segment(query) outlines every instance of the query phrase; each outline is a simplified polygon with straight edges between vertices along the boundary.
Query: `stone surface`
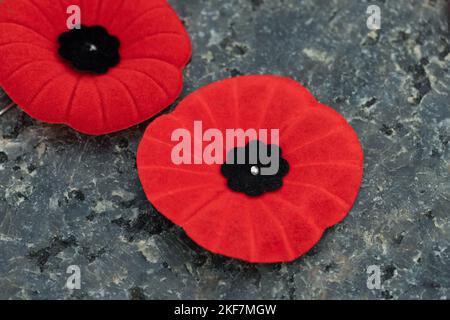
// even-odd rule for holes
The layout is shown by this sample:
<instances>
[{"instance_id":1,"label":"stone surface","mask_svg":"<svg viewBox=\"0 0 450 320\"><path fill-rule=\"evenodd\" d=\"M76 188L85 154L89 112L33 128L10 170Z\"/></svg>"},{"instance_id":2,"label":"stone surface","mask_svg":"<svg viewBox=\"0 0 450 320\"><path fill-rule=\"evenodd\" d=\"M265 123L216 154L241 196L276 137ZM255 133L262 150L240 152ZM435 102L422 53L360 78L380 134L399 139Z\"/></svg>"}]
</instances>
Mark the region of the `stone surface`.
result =
<instances>
[{"instance_id":1,"label":"stone surface","mask_svg":"<svg viewBox=\"0 0 450 320\"><path fill-rule=\"evenodd\" d=\"M344 299L449 298L450 290L450 98L450 44L446 9L449 2L443 0L411 1L380 1L382 24L380 31L370 31L366 25L367 1L265 0L171 0L192 36L194 56L186 71L186 84L182 97L203 85L233 75L253 73L269 73L290 76L306 85L320 101L333 107L344 115L360 135L366 158L364 182L355 206L343 222L329 230L310 253L289 264L253 265L210 254L197 246L180 230L157 213L146 200L136 173L135 156L138 143L148 122L123 132L101 137L84 136L62 126L39 123L16 108L0 118L0 298L30 299L65 298L84 299L247 298L302 299ZM82 277L82 290L68 290L65 285L69 265L79 265ZM367 289L367 268L376 264L382 269L382 289ZM9 98L2 96L1 104L6 105Z\"/></svg>"}]
</instances>

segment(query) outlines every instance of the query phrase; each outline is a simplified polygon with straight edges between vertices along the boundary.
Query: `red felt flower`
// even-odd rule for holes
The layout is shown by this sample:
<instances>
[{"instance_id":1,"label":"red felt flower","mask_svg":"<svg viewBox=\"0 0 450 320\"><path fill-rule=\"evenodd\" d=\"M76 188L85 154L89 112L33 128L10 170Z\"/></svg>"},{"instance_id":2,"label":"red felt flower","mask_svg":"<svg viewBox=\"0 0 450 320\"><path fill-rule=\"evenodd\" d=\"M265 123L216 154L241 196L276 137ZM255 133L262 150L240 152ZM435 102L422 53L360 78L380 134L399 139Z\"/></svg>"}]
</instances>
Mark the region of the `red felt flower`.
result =
<instances>
[{"instance_id":1,"label":"red felt flower","mask_svg":"<svg viewBox=\"0 0 450 320\"><path fill-rule=\"evenodd\" d=\"M139 175L145 192L151 203L170 220L182 227L195 242L212 252L252 262L267 263L290 261L307 252L320 238L325 229L341 221L352 207L360 187L363 171L363 153L356 133L341 115L332 109L320 103L301 85L287 78L272 76L244 76L224 80L207 86L186 97L172 113L160 117L149 126L139 147L137 158ZM194 151L189 154L191 164L175 164L172 157L181 140L171 136L180 127L191 133L193 144L205 151L213 143L194 130L193 121L202 121L202 133L213 127L225 135L227 129L279 129L279 143L275 147L271 138L259 138L256 145L266 144L279 149L279 172L273 176L259 176L259 165L206 164L200 153ZM235 147L247 150L254 141L247 139ZM231 150L224 146L221 153L229 155Z\"/></svg>"},{"instance_id":2,"label":"red felt flower","mask_svg":"<svg viewBox=\"0 0 450 320\"><path fill-rule=\"evenodd\" d=\"M53 123L64 123L79 131L89 134L104 134L124 129L150 118L173 102L182 90L182 70L191 57L191 44L187 33L175 12L165 0L5 0L0 5L0 84L13 100L29 115L43 121ZM81 29L69 29L66 22L73 17L66 11L73 5L80 7Z\"/></svg>"}]
</instances>

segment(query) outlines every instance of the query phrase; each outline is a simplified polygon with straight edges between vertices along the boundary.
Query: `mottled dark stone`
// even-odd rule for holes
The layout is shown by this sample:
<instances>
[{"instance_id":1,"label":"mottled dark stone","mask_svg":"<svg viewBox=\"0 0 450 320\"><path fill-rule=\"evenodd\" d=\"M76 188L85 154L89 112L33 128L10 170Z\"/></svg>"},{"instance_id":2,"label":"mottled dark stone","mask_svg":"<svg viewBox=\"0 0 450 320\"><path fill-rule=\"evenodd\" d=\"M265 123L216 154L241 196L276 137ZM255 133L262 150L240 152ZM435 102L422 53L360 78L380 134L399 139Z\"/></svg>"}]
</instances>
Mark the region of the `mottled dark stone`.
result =
<instances>
[{"instance_id":1,"label":"mottled dark stone","mask_svg":"<svg viewBox=\"0 0 450 320\"><path fill-rule=\"evenodd\" d=\"M298 299L372 299L449 298L450 280L450 40L447 21L447 1L380 1L382 29L376 32L368 30L366 24L368 2L349 0L330 2L326 0L286 0L282 1L254 0L171 0L192 37L194 51L192 60L185 72L185 87L181 97L209 83L233 75L256 73L269 73L289 76L305 84L320 101L333 107L348 119L359 135L365 152L365 173L362 188L353 209L342 223L326 231L320 242L308 253L290 264L253 265L211 254L199 247L180 229L158 214L146 199L138 179L135 162L137 146L148 122L119 133L98 137L85 136L63 126L44 124L34 120L16 108L0 118L0 298L7 299L166 299L243 298ZM69 265L79 265L81 272L81 290L68 290L65 286ZM367 268L371 265L379 265L382 273L382 288L367 289ZM10 101L3 95L0 106L6 106Z\"/></svg>"}]
</instances>

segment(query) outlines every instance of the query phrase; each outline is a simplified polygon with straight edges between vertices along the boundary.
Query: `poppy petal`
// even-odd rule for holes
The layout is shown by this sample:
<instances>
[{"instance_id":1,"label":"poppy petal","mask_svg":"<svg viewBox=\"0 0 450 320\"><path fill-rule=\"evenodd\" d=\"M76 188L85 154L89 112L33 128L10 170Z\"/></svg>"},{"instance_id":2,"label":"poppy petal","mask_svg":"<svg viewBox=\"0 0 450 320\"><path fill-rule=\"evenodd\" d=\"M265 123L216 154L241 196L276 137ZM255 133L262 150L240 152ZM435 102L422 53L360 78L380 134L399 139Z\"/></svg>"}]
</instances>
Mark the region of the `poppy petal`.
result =
<instances>
[{"instance_id":1,"label":"poppy petal","mask_svg":"<svg viewBox=\"0 0 450 320\"><path fill-rule=\"evenodd\" d=\"M55 112L49 113L48 112L42 120L49 122L64 122L70 110L70 108L73 103L72 99L77 89L80 79L81 78L69 73L63 73L49 80L44 86L34 97L31 102L28 103L29 107L27 111L30 115L39 114L40 108L55 108ZM57 90L59 94L53 94Z\"/></svg>"},{"instance_id":2,"label":"poppy petal","mask_svg":"<svg viewBox=\"0 0 450 320\"><path fill-rule=\"evenodd\" d=\"M15 0L11 1L3 1L0 5L0 26L6 23L18 25L33 31L41 37L47 38L50 41L55 41L59 34L65 27L65 21L67 16L59 5L59 1L43 0Z\"/></svg>"},{"instance_id":3,"label":"poppy petal","mask_svg":"<svg viewBox=\"0 0 450 320\"><path fill-rule=\"evenodd\" d=\"M2 32L0 32L0 46L5 46L19 43L32 45L43 49L47 49L50 51L54 51L56 47L56 44L43 35L35 31L35 30L19 24L8 22L0 23L0 27Z\"/></svg>"},{"instance_id":4,"label":"poppy petal","mask_svg":"<svg viewBox=\"0 0 450 320\"><path fill-rule=\"evenodd\" d=\"M176 67L163 61L151 59L139 59L135 60L127 60L122 62L120 66L112 71L116 76L120 78L128 84L134 95L142 95L142 101L150 101L150 103L145 103L145 110L149 108L148 104L152 106L156 106L155 110L151 110L153 114L160 111L162 107L168 104L176 98L180 93L182 89L182 75ZM144 89L143 85L149 87ZM136 82L136 78L141 80ZM172 84L180 84L177 86Z\"/></svg>"},{"instance_id":5,"label":"poppy petal","mask_svg":"<svg viewBox=\"0 0 450 320\"><path fill-rule=\"evenodd\" d=\"M74 92L71 94L72 100L65 112L68 115L67 118L72 119L73 123L78 124L74 128L79 131L92 133L99 132L103 132L106 120L105 112L105 106L97 84L95 78L90 77L79 80L74 89Z\"/></svg>"},{"instance_id":6,"label":"poppy petal","mask_svg":"<svg viewBox=\"0 0 450 320\"><path fill-rule=\"evenodd\" d=\"M210 201L208 205L199 210L194 216L180 225L184 228L189 236L196 242L213 252L231 257L251 261L258 261L259 251L261 238L260 235L261 230L255 231L253 214L257 214L245 201L238 203L233 198L233 194L227 192L215 197L215 201ZM205 224L210 227L205 229ZM263 242L266 237L262 237Z\"/></svg>"},{"instance_id":7,"label":"poppy petal","mask_svg":"<svg viewBox=\"0 0 450 320\"><path fill-rule=\"evenodd\" d=\"M130 0L100 0L101 4L98 15L95 19L100 19L99 22L106 26L113 33L117 34L129 27L136 21L141 19L150 13L150 12L157 11L161 8L170 8L170 7L166 0L133 0L132 6L126 5ZM118 14L123 17L121 19L117 19ZM165 24L160 21L163 28ZM174 20L177 20L176 15Z\"/></svg>"}]
</instances>

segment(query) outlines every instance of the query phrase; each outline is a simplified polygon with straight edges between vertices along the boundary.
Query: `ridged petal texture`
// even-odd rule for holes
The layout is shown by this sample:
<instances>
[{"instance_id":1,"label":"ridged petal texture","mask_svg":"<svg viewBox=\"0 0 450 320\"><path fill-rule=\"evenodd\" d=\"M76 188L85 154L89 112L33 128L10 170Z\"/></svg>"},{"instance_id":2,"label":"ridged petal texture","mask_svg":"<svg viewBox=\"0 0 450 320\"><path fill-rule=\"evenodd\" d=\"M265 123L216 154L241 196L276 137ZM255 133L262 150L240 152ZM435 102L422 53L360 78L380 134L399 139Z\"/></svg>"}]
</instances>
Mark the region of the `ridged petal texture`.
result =
<instances>
[{"instance_id":1,"label":"ridged petal texture","mask_svg":"<svg viewBox=\"0 0 450 320\"><path fill-rule=\"evenodd\" d=\"M191 45L189 37L177 15L165 0L4 0L0 5L0 84L12 99L29 115L44 122L66 124L81 132L89 134L104 134L125 129L150 118L175 101L182 89L182 70L191 57ZM103 75L98 75L78 72L62 60L58 54L58 35L68 31L66 21L71 15L65 12L70 5L78 5L81 10L81 24L88 26L100 25L107 29L109 33L119 38L121 63Z\"/></svg>"},{"instance_id":2,"label":"ridged petal texture","mask_svg":"<svg viewBox=\"0 0 450 320\"><path fill-rule=\"evenodd\" d=\"M273 76L243 76L220 81L204 87L185 98L172 113L159 117L148 128L139 147L137 158L139 175L146 195L156 209L184 230L199 245L215 253L255 263L273 263L293 260L310 250L317 243L325 229L334 225L343 219L352 207L360 187L363 171L363 152L356 133L343 117L331 108L319 103L303 86L288 78ZM230 190L220 171L221 165L175 164L171 161L171 150L179 141L171 142L171 134L175 129L184 128L193 133L193 122L202 120L204 130L217 127L225 135L225 129L279 129L283 158L289 162L290 169L281 188L258 197L252 197ZM201 140L201 136L193 139Z\"/></svg>"}]
</instances>

